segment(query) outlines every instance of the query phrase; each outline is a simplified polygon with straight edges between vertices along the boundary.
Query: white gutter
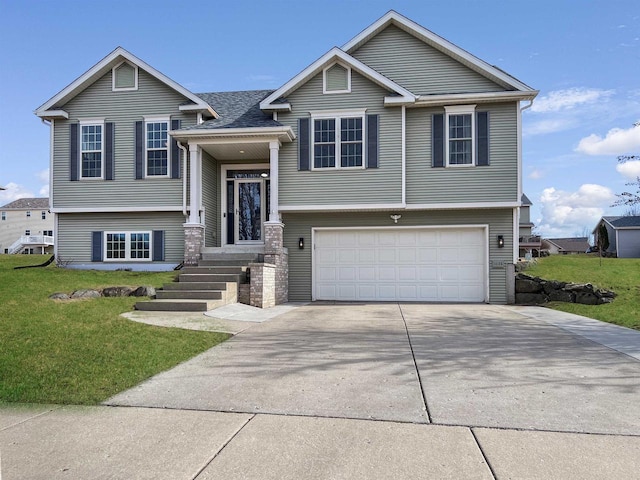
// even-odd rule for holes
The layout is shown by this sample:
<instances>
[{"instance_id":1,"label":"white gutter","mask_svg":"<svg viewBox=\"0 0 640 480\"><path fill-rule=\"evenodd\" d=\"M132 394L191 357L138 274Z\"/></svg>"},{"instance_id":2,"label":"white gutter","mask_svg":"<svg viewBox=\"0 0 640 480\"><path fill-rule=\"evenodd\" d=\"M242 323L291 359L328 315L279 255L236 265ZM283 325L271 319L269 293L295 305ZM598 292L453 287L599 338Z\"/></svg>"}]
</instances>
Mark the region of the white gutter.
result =
<instances>
[{"instance_id":1,"label":"white gutter","mask_svg":"<svg viewBox=\"0 0 640 480\"><path fill-rule=\"evenodd\" d=\"M523 184L522 180L523 172L522 149L522 112L533 105L533 98L530 98L528 105L519 108L517 119L517 137L518 141L517 150L517 202L518 206L514 209L513 230L513 249L514 265L517 261L519 252L519 229L520 215L521 201L523 193Z\"/></svg>"}]
</instances>

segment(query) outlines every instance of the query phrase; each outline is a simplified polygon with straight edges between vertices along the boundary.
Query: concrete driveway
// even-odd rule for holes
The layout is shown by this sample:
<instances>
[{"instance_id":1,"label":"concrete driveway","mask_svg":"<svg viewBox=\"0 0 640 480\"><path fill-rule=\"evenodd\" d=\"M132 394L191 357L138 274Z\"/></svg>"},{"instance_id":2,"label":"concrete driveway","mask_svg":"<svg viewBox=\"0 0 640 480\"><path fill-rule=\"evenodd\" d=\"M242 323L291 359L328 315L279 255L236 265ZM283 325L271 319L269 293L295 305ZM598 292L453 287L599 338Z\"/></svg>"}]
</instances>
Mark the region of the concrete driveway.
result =
<instances>
[{"instance_id":1,"label":"concrete driveway","mask_svg":"<svg viewBox=\"0 0 640 480\"><path fill-rule=\"evenodd\" d=\"M151 407L243 413L261 413L451 425L572 432L640 435L640 361L513 308L485 305L364 304L314 305L304 306L242 332L233 339L185 363L107 401L108 405Z\"/></svg>"}]
</instances>

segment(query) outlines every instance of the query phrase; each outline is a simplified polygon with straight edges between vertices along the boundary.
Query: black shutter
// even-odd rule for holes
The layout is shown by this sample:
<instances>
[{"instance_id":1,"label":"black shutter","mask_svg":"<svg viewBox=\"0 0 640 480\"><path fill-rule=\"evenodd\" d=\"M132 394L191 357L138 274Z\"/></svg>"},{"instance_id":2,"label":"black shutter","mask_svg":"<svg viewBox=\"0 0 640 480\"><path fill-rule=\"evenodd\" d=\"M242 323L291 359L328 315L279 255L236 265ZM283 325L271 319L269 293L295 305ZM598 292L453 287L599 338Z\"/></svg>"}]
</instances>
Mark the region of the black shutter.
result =
<instances>
[{"instance_id":1,"label":"black shutter","mask_svg":"<svg viewBox=\"0 0 640 480\"><path fill-rule=\"evenodd\" d=\"M144 176L144 141L143 128L144 126L142 121L136 121L135 124L135 179L142 179Z\"/></svg>"},{"instance_id":2,"label":"black shutter","mask_svg":"<svg viewBox=\"0 0 640 480\"><path fill-rule=\"evenodd\" d=\"M172 137L170 142L171 148L171 178L177 179L181 177L181 166L180 155L181 151L178 146L178 142ZM171 121L171 130L176 130L180 129L181 125L181 120L177 119Z\"/></svg>"},{"instance_id":3,"label":"black shutter","mask_svg":"<svg viewBox=\"0 0 640 480\"><path fill-rule=\"evenodd\" d=\"M105 160L105 180L114 180L114 123L108 121L105 125Z\"/></svg>"},{"instance_id":4,"label":"black shutter","mask_svg":"<svg viewBox=\"0 0 640 480\"><path fill-rule=\"evenodd\" d=\"M300 118L298 121L298 131L299 153L298 170L310 170L310 118Z\"/></svg>"},{"instance_id":5,"label":"black shutter","mask_svg":"<svg viewBox=\"0 0 640 480\"><path fill-rule=\"evenodd\" d=\"M153 246L152 261L164 261L164 231L155 230L152 232L153 236Z\"/></svg>"},{"instance_id":6,"label":"black shutter","mask_svg":"<svg viewBox=\"0 0 640 480\"><path fill-rule=\"evenodd\" d=\"M476 164L479 166L484 166L489 165L489 112L477 112L476 122L477 130L477 160Z\"/></svg>"},{"instance_id":7,"label":"black shutter","mask_svg":"<svg viewBox=\"0 0 640 480\"><path fill-rule=\"evenodd\" d=\"M76 123L70 125L70 181L77 181L79 178L79 144L78 133L79 125Z\"/></svg>"},{"instance_id":8,"label":"black shutter","mask_svg":"<svg viewBox=\"0 0 640 480\"><path fill-rule=\"evenodd\" d=\"M379 143L378 139L379 131L379 115L366 115L367 127L367 135L366 158L366 168L378 168L378 147Z\"/></svg>"},{"instance_id":9,"label":"black shutter","mask_svg":"<svg viewBox=\"0 0 640 480\"><path fill-rule=\"evenodd\" d=\"M433 134L432 143L432 167L445 167L444 156L445 149L444 140L444 114L434 114L432 118L432 130Z\"/></svg>"},{"instance_id":10,"label":"black shutter","mask_svg":"<svg viewBox=\"0 0 640 480\"><path fill-rule=\"evenodd\" d=\"M92 231L92 240L91 253L92 251L91 260L93 262L102 262L103 246L103 231Z\"/></svg>"}]
</instances>

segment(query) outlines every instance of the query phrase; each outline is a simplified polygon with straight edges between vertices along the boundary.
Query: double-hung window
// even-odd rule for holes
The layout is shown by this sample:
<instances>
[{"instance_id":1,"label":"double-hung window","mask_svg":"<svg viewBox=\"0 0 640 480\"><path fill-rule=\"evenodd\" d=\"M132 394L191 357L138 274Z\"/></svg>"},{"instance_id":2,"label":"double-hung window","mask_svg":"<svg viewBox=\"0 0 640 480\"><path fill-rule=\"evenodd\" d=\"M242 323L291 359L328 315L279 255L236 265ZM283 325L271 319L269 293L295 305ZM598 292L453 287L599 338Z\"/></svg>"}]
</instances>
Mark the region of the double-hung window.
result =
<instances>
[{"instance_id":1,"label":"double-hung window","mask_svg":"<svg viewBox=\"0 0 640 480\"><path fill-rule=\"evenodd\" d=\"M104 122L84 121L79 124L81 129L80 136L80 156L81 164L80 166L81 178L103 178L103 136Z\"/></svg>"},{"instance_id":2,"label":"double-hung window","mask_svg":"<svg viewBox=\"0 0 640 480\"><path fill-rule=\"evenodd\" d=\"M354 112L312 114L313 136L313 169L338 168L364 168L364 111Z\"/></svg>"},{"instance_id":3,"label":"double-hung window","mask_svg":"<svg viewBox=\"0 0 640 480\"><path fill-rule=\"evenodd\" d=\"M145 125L146 131L146 140L145 144L146 150L146 176L168 176L168 119L165 118L161 119L146 119Z\"/></svg>"},{"instance_id":4,"label":"double-hung window","mask_svg":"<svg viewBox=\"0 0 640 480\"><path fill-rule=\"evenodd\" d=\"M446 117L445 127L446 135L446 158L447 166L470 166L475 164L475 140L474 136L475 128L475 105L445 107Z\"/></svg>"},{"instance_id":5,"label":"double-hung window","mask_svg":"<svg viewBox=\"0 0 640 480\"><path fill-rule=\"evenodd\" d=\"M135 261L151 261L151 232L105 232L105 240L104 244L105 248L104 257L106 261L118 260Z\"/></svg>"}]
</instances>

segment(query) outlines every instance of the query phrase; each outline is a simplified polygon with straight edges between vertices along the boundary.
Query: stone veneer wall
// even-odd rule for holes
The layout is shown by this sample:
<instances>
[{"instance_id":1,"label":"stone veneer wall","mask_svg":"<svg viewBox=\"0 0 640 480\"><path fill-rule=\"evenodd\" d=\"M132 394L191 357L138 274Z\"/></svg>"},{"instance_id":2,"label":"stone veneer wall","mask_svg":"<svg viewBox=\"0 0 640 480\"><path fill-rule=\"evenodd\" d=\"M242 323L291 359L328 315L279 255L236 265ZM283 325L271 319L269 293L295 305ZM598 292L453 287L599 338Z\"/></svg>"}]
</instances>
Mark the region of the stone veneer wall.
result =
<instances>
[{"instance_id":1,"label":"stone veneer wall","mask_svg":"<svg viewBox=\"0 0 640 480\"><path fill-rule=\"evenodd\" d=\"M249 263L251 277L250 288L250 296L249 305L260 308L269 308L276 305L276 290L275 286L276 282L276 265L265 263Z\"/></svg>"},{"instance_id":2,"label":"stone veneer wall","mask_svg":"<svg viewBox=\"0 0 640 480\"><path fill-rule=\"evenodd\" d=\"M185 251L184 256L184 265L189 266L197 266L200 258L201 251L204 245L204 225L184 224L185 241L184 244Z\"/></svg>"},{"instance_id":3,"label":"stone veneer wall","mask_svg":"<svg viewBox=\"0 0 640 480\"><path fill-rule=\"evenodd\" d=\"M283 244L283 234L284 224L267 222L265 225L265 263L275 265L275 305L288 302L288 253Z\"/></svg>"}]
</instances>

